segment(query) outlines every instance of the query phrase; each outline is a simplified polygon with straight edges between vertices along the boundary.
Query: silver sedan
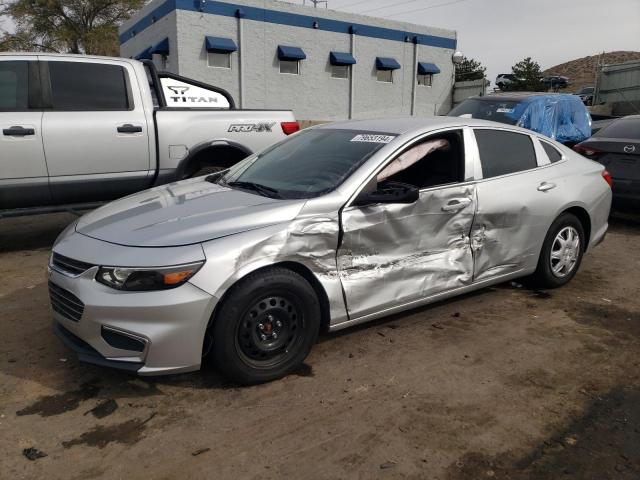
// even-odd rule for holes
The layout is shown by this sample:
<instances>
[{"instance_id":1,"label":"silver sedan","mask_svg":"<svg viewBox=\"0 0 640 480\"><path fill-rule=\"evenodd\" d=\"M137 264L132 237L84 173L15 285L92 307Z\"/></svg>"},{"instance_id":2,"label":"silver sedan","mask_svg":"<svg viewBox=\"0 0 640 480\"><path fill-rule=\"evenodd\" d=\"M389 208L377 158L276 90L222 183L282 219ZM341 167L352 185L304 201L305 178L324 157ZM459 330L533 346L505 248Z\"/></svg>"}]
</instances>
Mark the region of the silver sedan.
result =
<instances>
[{"instance_id":1,"label":"silver sedan","mask_svg":"<svg viewBox=\"0 0 640 480\"><path fill-rule=\"evenodd\" d=\"M85 361L129 370L145 375L193 371L207 358L228 378L245 384L269 381L294 371L307 356L321 330L335 330L523 276L544 289L563 286L577 273L583 254L604 239L611 200L610 178L602 166L533 131L478 120L442 117L430 119L409 118L343 122L307 129L223 172L167 185L121 199L86 215L67 228L56 241L50 263L49 286L55 333Z\"/></svg>"}]
</instances>

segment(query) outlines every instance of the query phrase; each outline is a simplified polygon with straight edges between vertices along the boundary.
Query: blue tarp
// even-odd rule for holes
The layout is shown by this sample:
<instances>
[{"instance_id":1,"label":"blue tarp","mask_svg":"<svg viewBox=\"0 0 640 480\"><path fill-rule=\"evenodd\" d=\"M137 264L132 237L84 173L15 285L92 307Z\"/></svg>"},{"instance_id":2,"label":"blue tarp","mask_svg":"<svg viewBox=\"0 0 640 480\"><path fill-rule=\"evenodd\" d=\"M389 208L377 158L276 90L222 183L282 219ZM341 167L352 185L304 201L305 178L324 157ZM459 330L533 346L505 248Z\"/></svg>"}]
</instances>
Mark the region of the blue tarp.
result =
<instances>
[{"instance_id":1,"label":"blue tarp","mask_svg":"<svg viewBox=\"0 0 640 480\"><path fill-rule=\"evenodd\" d=\"M168 55L169 53L169 39L165 38L151 48L150 53L153 54Z\"/></svg>"},{"instance_id":2,"label":"blue tarp","mask_svg":"<svg viewBox=\"0 0 640 480\"><path fill-rule=\"evenodd\" d=\"M401 68L400 64L393 58L383 57L376 57L376 68L379 70L395 70Z\"/></svg>"},{"instance_id":3,"label":"blue tarp","mask_svg":"<svg viewBox=\"0 0 640 480\"><path fill-rule=\"evenodd\" d=\"M418 65L418 72L420 75L433 74L437 74L441 72L440 70L435 64L426 62L419 62Z\"/></svg>"},{"instance_id":4,"label":"blue tarp","mask_svg":"<svg viewBox=\"0 0 640 480\"><path fill-rule=\"evenodd\" d=\"M578 96L567 94L555 94L553 95L537 95L527 98L520 103L509 116L518 120L517 125L537 132L547 136L561 143L574 142L579 142L583 141L591 136L591 117Z\"/></svg>"},{"instance_id":5,"label":"blue tarp","mask_svg":"<svg viewBox=\"0 0 640 480\"><path fill-rule=\"evenodd\" d=\"M278 48L278 59L280 60L297 61L301 60L306 59L306 55L302 49L298 47L293 46L289 46L279 45Z\"/></svg>"},{"instance_id":6,"label":"blue tarp","mask_svg":"<svg viewBox=\"0 0 640 480\"><path fill-rule=\"evenodd\" d=\"M223 53L229 53L237 51L237 47L235 43L232 39L228 38L217 37L209 36L205 36L205 47L208 52Z\"/></svg>"},{"instance_id":7,"label":"blue tarp","mask_svg":"<svg viewBox=\"0 0 640 480\"><path fill-rule=\"evenodd\" d=\"M335 52L331 51L330 54L330 63L333 65L338 65L342 66L347 65L352 65L356 64L356 60L351 53Z\"/></svg>"}]
</instances>

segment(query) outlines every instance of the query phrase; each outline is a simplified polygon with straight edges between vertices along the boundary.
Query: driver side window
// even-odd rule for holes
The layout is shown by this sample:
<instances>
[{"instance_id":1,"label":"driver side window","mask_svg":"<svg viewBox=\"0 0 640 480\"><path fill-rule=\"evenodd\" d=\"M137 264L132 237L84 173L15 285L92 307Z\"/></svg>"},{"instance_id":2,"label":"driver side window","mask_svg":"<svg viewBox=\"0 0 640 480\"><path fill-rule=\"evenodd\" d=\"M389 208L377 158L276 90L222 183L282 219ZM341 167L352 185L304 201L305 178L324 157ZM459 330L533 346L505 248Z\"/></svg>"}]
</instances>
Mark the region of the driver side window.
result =
<instances>
[{"instance_id":1,"label":"driver side window","mask_svg":"<svg viewBox=\"0 0 640 480\"><path fill-rule=\"evenodd\" d=\"M382 186L388 182L396 182L410 185L420 189L461 182L464 178L464 147L462 130L453 130L431 136L409 147L392 160L377 176L377 182Z\"/></svg>"}]
</instances>

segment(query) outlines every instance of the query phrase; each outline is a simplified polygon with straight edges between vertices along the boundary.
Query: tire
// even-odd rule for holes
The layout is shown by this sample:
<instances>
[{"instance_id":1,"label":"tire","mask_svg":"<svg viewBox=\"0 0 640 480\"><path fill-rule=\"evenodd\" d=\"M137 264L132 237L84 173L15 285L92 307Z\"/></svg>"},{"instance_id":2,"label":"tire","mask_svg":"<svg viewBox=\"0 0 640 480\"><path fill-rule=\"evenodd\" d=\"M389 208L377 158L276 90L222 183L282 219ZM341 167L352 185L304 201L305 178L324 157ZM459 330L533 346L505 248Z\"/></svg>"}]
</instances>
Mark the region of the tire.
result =
<instances>
[{"instance_id":1,"label":"tire","mask_svg":"<svg viewBox=\"0 0 640 480\"><path fill-rule=\"evenodd\" d=\"M320 304L314 288L299 274L285 268L271 268L251 274L234 286L216 315L213 325L213 343L211 356L216 368L229 380L244 385L263 383L283 377L299 368L309 353L318 336L321 320Z\"/></svg>"},{"instance_id":2,"label":"tire","mask_svg":"<svg viewBox=\"0 0 640 480\"><path fill-rule=\"evenodd\" d=\"M546 236L535 273L531 277L531 283L538 288L557 288L566 284L574 277L580 266L586 244L583 226L576 216L570 213L563 213L553 222ZM563 247L560 237L570 242L568 247ZM569 234L578 239L578 243L575 247L575 241L568 240Z\"/></svg>"}]
</instances>

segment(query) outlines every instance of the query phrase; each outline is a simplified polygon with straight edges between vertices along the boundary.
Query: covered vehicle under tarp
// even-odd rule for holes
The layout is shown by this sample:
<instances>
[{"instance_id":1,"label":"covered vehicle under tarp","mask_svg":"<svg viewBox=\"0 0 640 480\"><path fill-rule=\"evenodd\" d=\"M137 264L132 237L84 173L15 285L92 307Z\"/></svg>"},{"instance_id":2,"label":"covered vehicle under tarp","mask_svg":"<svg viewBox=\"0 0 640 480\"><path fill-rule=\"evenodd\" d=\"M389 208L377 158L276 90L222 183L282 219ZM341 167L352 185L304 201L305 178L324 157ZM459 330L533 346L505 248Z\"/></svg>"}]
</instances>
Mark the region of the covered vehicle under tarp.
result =
<instances>
[{"instance_id":1,"label":"covered vehicle under tarp","mask_svg":"<svg viewBox=\"0 0 640 480\"><path fill-rule=\"evenodd\" d=\"M508 93L469 98L453 109L448 115L468 117L494 121L518 126L532 130L547 136L560 142L573 144L583 141L591 136L591 116L584 105L577 96L568 94L555 94L511 92Z\"/></svg>"},{"instance_id":2,"label":"covered vehicle under tarp","mask_svg":"<svg viewBox=\"0 0 640 480\"><path fill-rule=\"evenodd\" d=\"M573 95L565 94L555 95L538 95L529 97L523 101L524 108L516 124L521 127L533 130L563 143L575 143L583 141L591 136L591 118L580 99Z\"/></svg>"}]
</instances>

